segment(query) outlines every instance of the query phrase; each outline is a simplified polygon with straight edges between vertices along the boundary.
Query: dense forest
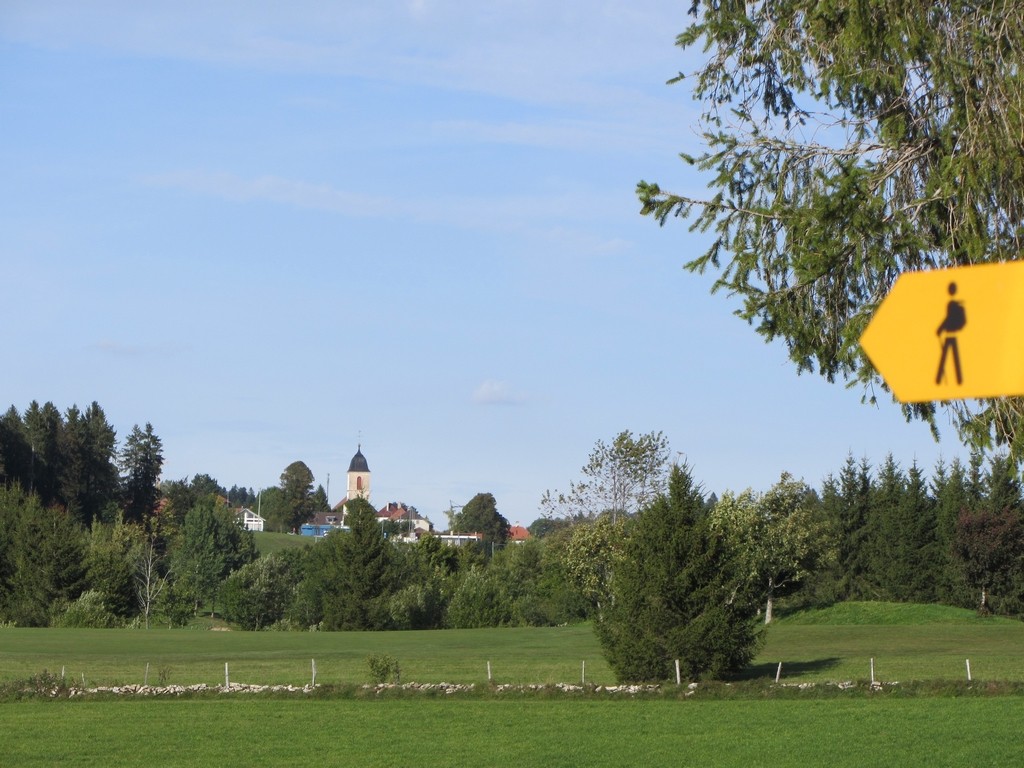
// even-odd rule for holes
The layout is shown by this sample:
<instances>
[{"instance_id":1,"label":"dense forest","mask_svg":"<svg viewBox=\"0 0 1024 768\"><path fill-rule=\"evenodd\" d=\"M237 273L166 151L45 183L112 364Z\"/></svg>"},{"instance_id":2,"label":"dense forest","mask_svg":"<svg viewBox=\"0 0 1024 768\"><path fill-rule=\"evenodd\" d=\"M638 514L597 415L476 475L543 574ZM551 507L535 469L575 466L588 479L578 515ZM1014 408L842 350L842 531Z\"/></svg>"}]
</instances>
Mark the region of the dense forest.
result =
<instances>
[{"instance_id":1,"label":"dense forest","mask_svg":"<svg viewBox=\"0 0 1024 768\"><path fill-rule=\"evenodd\" d=\"M461 512L487 534L479 546L449 547L430 535L410 544L389 536L368 501L349 502L347 528L314 542L259 556L255 535L241 528L236 510L257 500L251 488L225 488L208 475L161 483L162 446L151 425L135 426L120 447L100 405L65 410L32 402L22 415L13 405L0 420L0 623L22 626L176 626L202 613L216 613L243 629L392 629L560 624L604 618L628 575L636 571L628 564L655 560L662 544L701 526L690 560L713 548L720 572L730 572L749 601L751 618L764 624L783 611L853 599L943 603L1010 615L1024 615L1024 557L1021 486L1012 465L1000 456L936 465L929 476L917 465L904 468L888 457L878 465L850 456L817 489L785 473L770 490L707 494L686 468L686 516L675 518L657 512L674 504L668 477L680 469L669 464L659 433L634 441L626 432L604 449L601 469L614 479L639 463L623 461L616 449L637 449L647 457L643 495L586 508L565 496L547 497L530 541L506 545L507 524L490 493L480 493ZM259 493L273 502L279 530L301 522L326 505L326 496L301 461L283 470L280 486Z\"/></svg>"}]
</instances>

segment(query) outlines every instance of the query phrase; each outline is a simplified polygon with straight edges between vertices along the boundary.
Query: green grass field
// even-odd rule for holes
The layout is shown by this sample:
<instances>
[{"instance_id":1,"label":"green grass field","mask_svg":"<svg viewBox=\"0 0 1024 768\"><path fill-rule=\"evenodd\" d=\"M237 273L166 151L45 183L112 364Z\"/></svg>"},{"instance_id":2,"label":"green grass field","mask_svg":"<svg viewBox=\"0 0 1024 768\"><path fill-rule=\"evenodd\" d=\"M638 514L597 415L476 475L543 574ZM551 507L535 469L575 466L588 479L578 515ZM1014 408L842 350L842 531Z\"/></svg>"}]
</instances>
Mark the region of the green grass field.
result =
<instances>
[{"instance_id":1,"label":"green grass field","mask_svg":"<svg viewBox=\"0 0 1024 768\"><path fill-rule=\"evenodd\" d=\"M615 682L589 625L567 627L395 632L325 633L214 632L197 630L124 630L0 629L0 681L22 679L46 669L94 685L142 683L148 663L150 684L161 678L175 684L222 683L227 662L232 681L265 684L303 684L310 681L312 661L317 661L318 682L341 684L368 682L367 656L383 652L399 660L405 681L485 683L490 661L494 683L579 683L584 662L587 682L604 686ZM933 606L899 606L887 604L849 604L822 611L792 616L771 625L762 651L741 679L774 679L779 662L783 663L782 678L788 682L819 682L869 679L871 659L875 660L876 678L883 681L964 680L968 658L975 680L1024 681L1024 623L1003 619L978 619L971 611Z\"/></svg>"},{"instance_id":2,"label":"green grass field","mask_svg":"<svg viewBox=\"0 0 1024 768\"><path fill-rule=\"evenodd\" d=\"M588 625L568 627L396 632L308 633L246 632L217 632L194 630L136 630L0 629L0 680L23 679L45 669L78 681L84 674L88 685L141 683L148 663L152 685L162 670L167 681L177 684L224 683L224 664L228 662L231 681L259 684L303 684L310 681L312 661L316 661L319 683L363 683L369 680L367 656L385 652L400 661L403 681L486 683L488 660L495 683L548 683L580 681L582 662L586 662L588 682L608 684L614 681Z\"/></svg>"},{"instance_id":3,"label":"green grass field","mask_svg":"<svg viewBox=\"0 0 1024 768\"><path fill-rule=\"evenodd\" d=\"M640 698L534 695L305 696L286 698L215 694L189 699L118 699L34 700L0 703L1 764L21 766L68 764L85 766L414 765L619 766L637 764L693 766L1003 766L1024 764L1024 742L1017 731L1024 712L1024 695L978 695L990 681L1024 681L1024 623L976 618L971 612L931 606L851 604L789 617L771 626L763 652L742 677L756 682L721 689L736 692L735 698ZM404 680L484 683L489 660L497 683L577 682L585 659L588 683L611 684L613 679L588 625L556 628L377 633L255 633L188 630L116 630L0 629L0 681L20 680L46 669L95 684L140 683L149 662L151 682L222 684L225 662L229 662L232 682L304 684L310 680L310 659L317 659L318 683L361 683L368 681L367 655L386 652L401 661ZM960 681L925 694L906 695L899 685L875 694L833 691L828 697L755 683L772 678L781 659L784 682L867 680L872 657L879 681ZM976 682L968 691L964 682L964 658L970 658Z\"/></svg>"},{"instance_id":4,"label":"green grass field","mask_svg":"<svg viewBox=\"0 0 1024 768\"><path fill-rule=\"evenodd\" d=\"M859 699L843 701L656 701L405 699L382 701L201 699L197 700L32 702L0 705L0 733L4 733L2 764L16 766L216 766L220 768L259 765L389 766L751 766L857 768L876 766L1008 766L1024 764L1024 742L1018 734L1024 699L1014 698Z\"/></svg>"}]
</instances>

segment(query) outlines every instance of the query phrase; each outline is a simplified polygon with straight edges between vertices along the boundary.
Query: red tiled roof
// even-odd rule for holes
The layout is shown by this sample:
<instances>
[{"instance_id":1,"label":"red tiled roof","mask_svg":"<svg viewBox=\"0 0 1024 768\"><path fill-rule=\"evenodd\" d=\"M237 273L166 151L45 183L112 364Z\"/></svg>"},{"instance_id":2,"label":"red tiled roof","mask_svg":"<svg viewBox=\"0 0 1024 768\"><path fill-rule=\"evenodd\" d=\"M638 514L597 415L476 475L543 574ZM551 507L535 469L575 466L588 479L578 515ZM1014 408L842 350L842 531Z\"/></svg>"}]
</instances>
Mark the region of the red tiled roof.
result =
<instances>
[{"instance_id":1,"label":"red tiled roof","mask_svg":"<svg viewBox=\"0 0 1024 768\"><path fill-rule=\"evenodd\" d=\"M527 528L519 525L510 526L508 541L524 541L532 537Z\"/></svg>"}]
</instances>

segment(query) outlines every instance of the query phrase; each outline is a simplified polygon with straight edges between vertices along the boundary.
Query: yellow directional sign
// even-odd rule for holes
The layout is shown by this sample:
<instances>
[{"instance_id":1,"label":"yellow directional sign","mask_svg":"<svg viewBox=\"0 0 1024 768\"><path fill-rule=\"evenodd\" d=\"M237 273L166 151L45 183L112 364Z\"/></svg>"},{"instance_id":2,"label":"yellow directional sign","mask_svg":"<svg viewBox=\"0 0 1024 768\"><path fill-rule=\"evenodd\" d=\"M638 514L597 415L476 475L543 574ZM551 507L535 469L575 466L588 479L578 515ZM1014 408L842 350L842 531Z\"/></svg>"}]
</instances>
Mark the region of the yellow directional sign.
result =
<instances>
[{"instance_id":1,"label":"yellow directional sign","mask_svg":"<svg viewBox=\"0 0 1024 768\"><path fill-rule=\"evenodd\" d=\"M915 402L1007 396L1024 394L1024 261L972 266L901 274L859 340L865 352L900 402Z\"/></svg>"}]
</instances>

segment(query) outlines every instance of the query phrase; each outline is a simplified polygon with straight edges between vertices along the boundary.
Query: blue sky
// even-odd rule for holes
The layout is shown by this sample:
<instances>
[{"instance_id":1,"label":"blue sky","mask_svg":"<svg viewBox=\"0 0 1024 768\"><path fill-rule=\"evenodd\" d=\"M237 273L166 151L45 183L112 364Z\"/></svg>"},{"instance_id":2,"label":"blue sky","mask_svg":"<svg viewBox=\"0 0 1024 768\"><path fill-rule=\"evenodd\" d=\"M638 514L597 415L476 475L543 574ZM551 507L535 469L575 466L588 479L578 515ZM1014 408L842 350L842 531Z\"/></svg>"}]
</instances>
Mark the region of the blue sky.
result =
<instances>
[{"instance_id":1,"label":"blue sky","mask_svg":"<svg viewBox=\"0 0 1024 768\"><path fill-rule=\"evenodd\" d=\"M962 454L950 429L937 445L921 423L906 424L895 405L861 406L860 392L795 373L781 345L768 345L732 313L736 304L681 267L707 244L680 222L662 228L639 215L634 186L642 178L677 192L701 193L705 185L677 157L700 149L687 85L666 86L665 80L697 63L673 44L686 23L685 2L456 2L97 2L8 0L0 6L0 257L5 291L0 313L7 331L1 407L51 400L60 410L98 400L122 439L135 424L151 422L164 444L166 480L207 472L226 486L274 486L287 463L303 459L337 502L349 461L360 441L373 475L373 502L405 501L443 526L445 508L487 490L512 523L534 521L543 491L568 488L598 439L609 441L621 431L663 431L708 491L766 489L786 470L818 487L852 453L878 463L890 452L904 466Z\"/></svg>"}]
</instances>

